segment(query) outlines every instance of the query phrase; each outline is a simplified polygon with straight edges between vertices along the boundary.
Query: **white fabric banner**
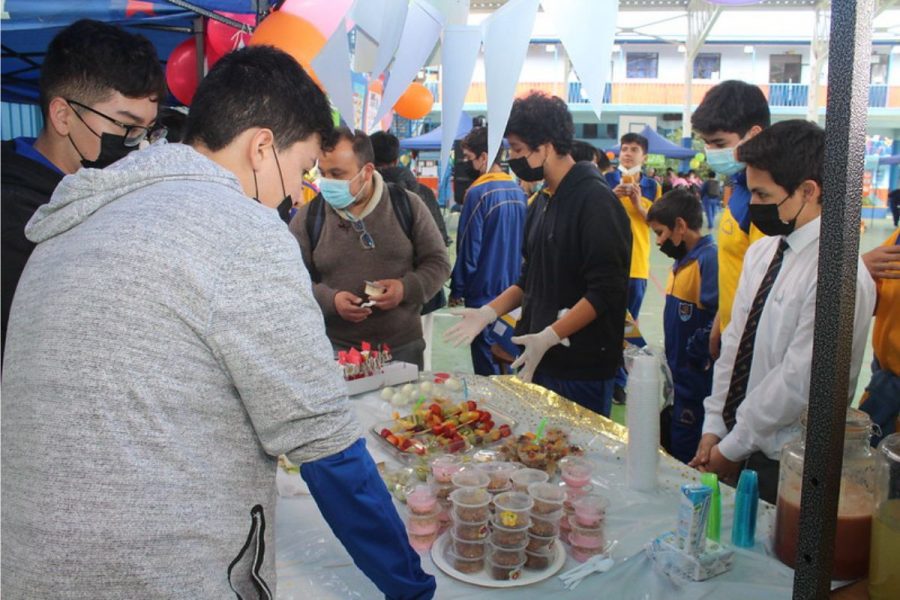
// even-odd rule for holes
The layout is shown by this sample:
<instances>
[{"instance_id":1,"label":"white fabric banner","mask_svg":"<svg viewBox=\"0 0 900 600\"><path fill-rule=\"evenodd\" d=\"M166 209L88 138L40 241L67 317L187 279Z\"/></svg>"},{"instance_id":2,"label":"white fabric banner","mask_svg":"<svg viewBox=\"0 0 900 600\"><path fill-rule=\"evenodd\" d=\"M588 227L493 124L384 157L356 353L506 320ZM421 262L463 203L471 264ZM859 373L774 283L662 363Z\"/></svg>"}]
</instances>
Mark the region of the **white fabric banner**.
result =
<instances>
[{"instance_id":1,"label":"white fabric banner","mask_svg":"<svg viewBox=\"0 0 900 600\"><path fill-rule=\"evenodd\" d=\"M336 29L320 52L312 61L312 66L326 91L332 103L337 109L349 127L354 130L355 125L348 37L344 20L342 18Z\"/></svg>"},{"instance_id":2,"label":"white fabric banner","mask_svg":"<svg viewBox=\"0 0 900 600\"><path fill-rule=\"evenodd\" d=\"M442 133L440 163L442 172L449 164L449 157L466 97L471 81L478 54L481 46L482 31L480 26L447 26L444 31L443 40L443 59L441 77L441 111Z\"/></svg>"}]
</instances>

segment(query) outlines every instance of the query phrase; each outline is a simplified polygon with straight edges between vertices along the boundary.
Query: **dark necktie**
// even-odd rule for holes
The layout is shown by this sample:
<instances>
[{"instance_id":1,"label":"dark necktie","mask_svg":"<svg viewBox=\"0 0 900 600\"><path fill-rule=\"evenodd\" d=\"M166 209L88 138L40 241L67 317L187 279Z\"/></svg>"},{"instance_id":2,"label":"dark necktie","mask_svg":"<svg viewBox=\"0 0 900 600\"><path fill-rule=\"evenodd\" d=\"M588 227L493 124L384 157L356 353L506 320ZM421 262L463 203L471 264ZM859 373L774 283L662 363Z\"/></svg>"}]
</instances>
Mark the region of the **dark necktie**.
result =
<instances>
[{"instance_id":1,"label":"dark necktie","mask_svg":"<svg viewBox=\"0 0 900 600\"><path fill-rule=\"evenodd\" d=\"M776 279L782 264L785 250L788 246L786 239L782 238L756 293L743 331L735 359L729 388L722 413L724 422L730 432L735 425L736 411L745 398L752 363L755 338L758 325L768 296Z\"/></svg>"}]
</instances>

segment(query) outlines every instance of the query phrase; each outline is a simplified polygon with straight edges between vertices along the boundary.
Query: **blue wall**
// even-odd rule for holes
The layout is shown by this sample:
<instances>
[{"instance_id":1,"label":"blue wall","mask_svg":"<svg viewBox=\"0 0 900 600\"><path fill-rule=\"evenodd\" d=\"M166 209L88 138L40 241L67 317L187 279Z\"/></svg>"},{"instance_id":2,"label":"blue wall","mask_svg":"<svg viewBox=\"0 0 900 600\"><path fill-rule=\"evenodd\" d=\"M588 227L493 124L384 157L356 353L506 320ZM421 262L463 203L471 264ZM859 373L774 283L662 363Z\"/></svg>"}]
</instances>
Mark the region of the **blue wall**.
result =
<instances>
[{"instance_id":1,"label":"blue wall","mask_svg":"<svg viewBox=\"0 0 900 600\"><path fill-rule=\"evenodd\" d=\"M37 137L43 123L41 112L39 106L35 105L10 103L2 102L0 106L0 139L6 140L18 137Z\"/></svg>"}]
</instances>

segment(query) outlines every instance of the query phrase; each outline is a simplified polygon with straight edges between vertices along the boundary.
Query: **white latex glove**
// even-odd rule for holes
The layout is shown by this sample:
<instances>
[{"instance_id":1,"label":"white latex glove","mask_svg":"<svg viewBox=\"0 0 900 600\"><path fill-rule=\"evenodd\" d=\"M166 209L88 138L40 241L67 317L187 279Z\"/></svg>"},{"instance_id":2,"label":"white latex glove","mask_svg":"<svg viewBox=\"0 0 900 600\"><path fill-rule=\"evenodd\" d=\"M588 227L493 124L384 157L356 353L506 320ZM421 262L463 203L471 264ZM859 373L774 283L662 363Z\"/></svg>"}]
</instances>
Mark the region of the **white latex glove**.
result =
<instances>
[{"instance_id":1,"label":"white latex glove","mask_svg":"<svg viewBox=\"0 0 900 600\"><path fill-rule=\"evenodd\" d=\"M512 337L511 342L525 347L521 354L511 365L511 369L520 368L517 375L523 382L531 382L536 369L546 352L554 346L563 342L550 325L539 333Z\"/></svg>"},{"instance_id":2,"label":"white latex glove","mask_svg":"<svg viewBox=\"0 0 900 600\"><path fill-rule=\"evenodd\" d=\"M497 320L498 316L494 310L489 305L485 305L477 309L468 308L454 309L450 311L452 315L463 317L460 321L444 333L443 340L452 343L455 348L462 344L470 345L477 335L483 331L487 326Z\"/></svg>"}]
</instances>

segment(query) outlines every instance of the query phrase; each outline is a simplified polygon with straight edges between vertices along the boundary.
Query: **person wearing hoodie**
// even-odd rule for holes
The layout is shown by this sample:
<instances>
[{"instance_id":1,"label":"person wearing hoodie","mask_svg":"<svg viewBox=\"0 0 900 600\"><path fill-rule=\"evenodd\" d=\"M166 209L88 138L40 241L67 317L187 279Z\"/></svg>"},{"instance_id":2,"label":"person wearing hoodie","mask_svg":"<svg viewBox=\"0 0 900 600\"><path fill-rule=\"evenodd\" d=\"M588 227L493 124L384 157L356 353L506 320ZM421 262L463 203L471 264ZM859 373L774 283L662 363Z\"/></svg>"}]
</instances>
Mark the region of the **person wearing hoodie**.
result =
<instances>
[{"instance_id":1,"label":"person wearing hoodie","mask_svg":"<svg viewBox=\"0 0 900 600\"><path fill-rule=\"evenodd\" d=\"M21 137L3 142L2 147L2 270L2 293L0 297L0 361L5 342L10 307L20 276L35 245L24 236L25 225L39 207L47 203L63 176L74 173L84 166L103 168L138 147L147 136L156 119L159 101L166 96L165 78L154 47L144 36L127 32L119 27L91 20L80 20L62 30L49 44L41 69L39 88L44 126L36 139Z\"/></svg>"},{"instance_id":2,"label":"person wearing hoodie","mask_svg":"<svg viewBox=\"0 0 900 600\"><path fill-rule=\"evenodd\" d=\"M451 306L462 304L471 308L480 308L516 282L521 270L521 250L527 204L525 194L512 178L501 169L498 155L494 161L489 161L487 151L488 144L487 127L474 127L461 142L463 159L456 163L456 168L464 170L464 175L474 180L466 193L458 228L456 261L451 276ZM474 373L481 375L500 374L500 369L493 356L491 346L497 341L491 328L485 328L470 345Z\"/></svg>"},{"instance_id":3,"label":"person wearing hoodie","mask_svg":"<svg viewBox=\"0 0 900 600\"><path fill-rule=\"evenodd\" d=\"M389 598L431 598L436 582L423 571L389 495L360 436L298 246L276 211L300 190L302 173L314 165L322 138L331 135L330 107L324 95L292 57L268 46L235 50L220 60L199 85L188 120L185 144L154 144L102 170L86 168L64 179L49 202L36 211L25 232L36 245L12 304L2 392L3 596L50 598L275 598L274 514L276 457L283 454L297 465L326 521L358 566Z\"/></svg>"},{"instance_id":4,"label":"person wearing hoodie","mask_svg":"<svg viewBox=\"0 0 900 600\"><path fill-rule=\"evenodd\" d=\"M622 363L626 299L632 242L627 213L595 167L589 163L576 163L570 155L574 134L573 120L564 101L539 92L515 100L505 132L510 152L509 166L515 175L525 181L545 180L545 186L528 208L525 227L522 270L518 281L485 306L461 310L462 320L448 330L444 338L455 343L468 343L499 317L521 306L522 312L512 341L524 348L512 367L519 367L519 379L541 385L600 414L609 415L616 370Z\"/></svg>"}]
</instances>

